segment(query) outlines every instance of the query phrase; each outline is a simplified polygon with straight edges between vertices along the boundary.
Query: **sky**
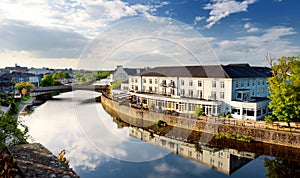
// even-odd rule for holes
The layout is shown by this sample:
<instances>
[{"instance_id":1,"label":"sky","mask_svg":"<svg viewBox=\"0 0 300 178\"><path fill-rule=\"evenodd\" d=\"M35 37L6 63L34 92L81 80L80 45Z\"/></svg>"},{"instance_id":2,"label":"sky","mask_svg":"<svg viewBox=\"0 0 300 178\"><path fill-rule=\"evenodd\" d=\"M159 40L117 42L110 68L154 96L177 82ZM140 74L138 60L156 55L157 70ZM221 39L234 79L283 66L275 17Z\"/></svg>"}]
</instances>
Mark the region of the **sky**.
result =
<instances>
[{"instance_id":1,"label":"sky","mask_svg":"<svg viewBox=\"0 0 300 178\"><path fill-rule=\"evenodd\" d=\"M166 1L152 0L27 0L0 0L0 68L17 64L22 66L33 67L92 69L94 70L113 69L118 65L128 67L148 67L172 65L199 65L214 64L247 63L254 65L267 66L266 55L276 59L285 56L298 56L300 52L300 15L298 11L300 0L172 0Z\"/></svg>"}]
</instances>

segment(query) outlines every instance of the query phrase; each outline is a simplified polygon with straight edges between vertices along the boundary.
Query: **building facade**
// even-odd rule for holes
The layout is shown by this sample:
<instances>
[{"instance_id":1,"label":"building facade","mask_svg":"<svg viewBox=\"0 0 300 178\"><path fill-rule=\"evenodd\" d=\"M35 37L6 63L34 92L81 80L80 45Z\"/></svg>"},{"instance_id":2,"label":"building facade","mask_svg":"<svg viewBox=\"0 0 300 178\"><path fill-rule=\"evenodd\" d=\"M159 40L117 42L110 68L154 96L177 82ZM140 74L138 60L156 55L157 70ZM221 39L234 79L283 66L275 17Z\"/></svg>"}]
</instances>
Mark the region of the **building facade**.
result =
<instances>
[{"instance_id":1,"label":"building facade","mask_svg":"<svg viewBox=\"0 0 300 178\"><path fill-rule=\"evenodd\" d=\"M270 69L265 67L253 67L247 64L232 64L230 65L196 66L162 67L157 67L135 75L129 76L128 87L131 95L135 97L137 104L142 103L160 110L170 110L182 113L194 113L197 106L202 108L206 115L211 116L217 116L224 113L231 113L231 117L242 119L250 119L257 120L262 119L268 112L268 87L267 78L270 77Z\"/></svg>"}]
</instances>

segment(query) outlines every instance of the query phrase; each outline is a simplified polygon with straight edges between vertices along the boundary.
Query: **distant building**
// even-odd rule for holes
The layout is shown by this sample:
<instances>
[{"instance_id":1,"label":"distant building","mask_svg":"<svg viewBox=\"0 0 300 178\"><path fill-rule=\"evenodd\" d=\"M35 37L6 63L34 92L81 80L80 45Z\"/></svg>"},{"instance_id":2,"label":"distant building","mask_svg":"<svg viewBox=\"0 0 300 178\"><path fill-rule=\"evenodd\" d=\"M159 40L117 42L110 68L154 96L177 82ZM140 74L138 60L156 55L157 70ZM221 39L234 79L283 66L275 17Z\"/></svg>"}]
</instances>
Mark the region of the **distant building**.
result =
<instances>
[{"instance_id":1,"label":"distant building","mask_svg":"<svg viewBox=\"0 0 300 178\"><path fill-rule=\"evenodd\" d=\"M134 75L145 71L145 69L143 68L122 68L124 67L120 65L119 64L114 72L113 72L111 77L113 82L115 82L119 79L123 80L122 81L121 86L121 90L127 90L129 89L128 84L129 84L128 80L130 75Z\"/></svg>"},{"instance_id":2,"label":"distant building","mask_svg":"<svg viewBox=\"0 0 300 178\"><path fill-rule=\"evenodd\" d=\"M45 68L36 68L38 69L34 68L32 68L28 70L28 73L36 75L40 75L51 74L54 72L52 71L51 71Z\"/></svg>"},{"instance_id":3,"label":"distant building","mask_svg":"<svg viewBox=\"0 0 300 178\"><path fill-rule=\"evenodd\" d=\"M145 71L145 69L141 68L123 68L123 66L119 65L118 65L116 69L112 74L112 79L114 82L118 80L118 79L122 79L122 82L128 81L130 75L134 75Z\"/></svg>"},{"instance_id":4,"label":"distant building","mask_svg":"<svg viewBox=\"0 0 300 178\"><path fill-rule=\"evenodd\" d=\"M217 116L223 113L230 113L233 117L241 119L250 119L257 120L262 119L268 112L268 87L267 78L271 76L270 69L265 67L253 67L247 64L233 64L231 65L188 66L160 67L153 68L135 75L129 76L129 83L128 83L130 94L135 97L137 102L149 105L153 105L161 110L172 110L181 113L194 113L196 107L202 107L206 115L213 116Z\"/></svg>"},{"instance_id":5,"label":"distant building","mask_svg":"<svg viewBox=\"0 0 300 178\"><path fill-rule=\"evenodd\" d=\"M15 63L15 67L5 67L4 72L6 72L13 73L11 72L20 73L27 73L28 72L28 68L26 67L22 67L16 64Z\"/></svg>"}]
</instances>

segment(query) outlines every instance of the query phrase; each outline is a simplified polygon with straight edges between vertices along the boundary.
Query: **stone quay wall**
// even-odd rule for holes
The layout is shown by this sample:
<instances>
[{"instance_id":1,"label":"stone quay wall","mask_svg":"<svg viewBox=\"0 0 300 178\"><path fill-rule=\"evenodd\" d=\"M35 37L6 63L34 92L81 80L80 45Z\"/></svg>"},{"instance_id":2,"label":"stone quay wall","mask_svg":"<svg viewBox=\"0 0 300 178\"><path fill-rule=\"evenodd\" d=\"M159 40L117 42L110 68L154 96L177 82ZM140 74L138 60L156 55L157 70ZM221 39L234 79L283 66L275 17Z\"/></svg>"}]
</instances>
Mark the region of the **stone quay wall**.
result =
<instances>
[{"instance_id":1,"label":"stone quay wall","mask_svg":"<svg viewBox=\"0 0 300 178\"><path fill-rule=\"evenodd\" d=\"M214 118L210 118L206 120L199 120L185 117L177 116L155 112L151 112L147 110L136 109L128 106L120 105L119 102L113 100L107 97L108 96L101 95L101 102L104 108L107 112L120 119L132 125L140 127L149 125L158 120L166 121L170 125L176 127L207 133L214 134L220 133L221 134L228 134L246 136L250 136L253 140L261 142L286 146L300 148L300 133L296 133L292 132L271 130L264 128L257 128L246 126L235 125L231 124L227 124L215 122Z\"/></svg>"}]
</instances>

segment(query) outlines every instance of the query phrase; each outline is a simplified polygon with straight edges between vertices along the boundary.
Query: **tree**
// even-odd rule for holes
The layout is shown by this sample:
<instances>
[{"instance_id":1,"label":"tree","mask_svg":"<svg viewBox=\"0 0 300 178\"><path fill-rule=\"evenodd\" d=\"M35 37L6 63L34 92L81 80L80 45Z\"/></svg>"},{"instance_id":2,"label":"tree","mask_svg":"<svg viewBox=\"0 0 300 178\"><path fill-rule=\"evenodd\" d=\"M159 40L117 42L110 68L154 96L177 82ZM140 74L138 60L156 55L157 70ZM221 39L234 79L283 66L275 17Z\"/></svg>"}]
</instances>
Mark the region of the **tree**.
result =
<instances>
[{"instance_id":1,"label":"tree","mask_svg":"<svg viewBox=\"0 0 300 178\"><path fill-rule=\"evenodd\" d=\"M18 109L17 105L12 97L2 93L0 93L1 97L6 98L5 103L11 105L11 108L8 113L4 114L1 110L0 113L0 152L4 147L17 144L27 143L26 138L28 137L27 132L28 134L28 127L22 124L18 121L18 117L14 115L16 115L18 111Z\"/></svg>"},{"instance_id":2,"label":"tree","mask_svg":"<svg viewBox=\"0 0 300 178\"><path fill-rule=\"evenodd\" d=\"M48 86L53 86L54 84L54 79L50 74L46 74L42 79L41 81L41 85L45 87Z\"/></svg>"},{"instance_id":3,"label":"tree","mask_svg":"<svg viewBox=\"0 0 300 178\"><path fill-rule=\"evenodd\" d=\"M205 112L204 112L202 107L196 107L195 110L194 114L198 117L200 116L204 116L205 114Z\"/></svg>"},{"instance_id":4,"label":"tree","mask_svg":"<svg viewBox=\"0 0 300 178\"><path fill-rule=\"evenodd\" d=\"M271 67L272 76L268 80L269 84L270 99L269 108L272 108L273 114L278 120L287 122L290 127L290 122L295 121L300 121L300 62L299 60L300 56L297 57L283 57L277 60L279 62L274 62Z\"/></svg>"},{"instance_id":5,"label":"tree","mask_svg":"<svg viewBox=\"0 0 300 178\"><path fill-rule=\"evenodd\" d=\"M298 161L287 160L277 159L279 158L273 159L264 158L264 166L265 166L267 170L266 177L275 178L280 178L285 177L294 178L298 177L298 171L300 167L300 165Z\"/></svg>"},{"instance_id":6,"label":"tree","mask_svg":"<svg viewBox=\"0 0 300 178\"><path fill-rule=\"evenodd\" d=\"M23 95L24 95L28 92L33 91L31 90L35 87L34 86L31 82L26 82L22 81L22 82L15 84L15 86L22 94Z\"/></svg>"}]
</instances>

